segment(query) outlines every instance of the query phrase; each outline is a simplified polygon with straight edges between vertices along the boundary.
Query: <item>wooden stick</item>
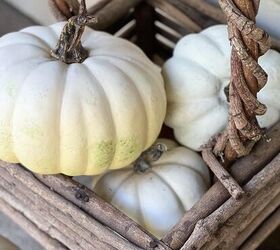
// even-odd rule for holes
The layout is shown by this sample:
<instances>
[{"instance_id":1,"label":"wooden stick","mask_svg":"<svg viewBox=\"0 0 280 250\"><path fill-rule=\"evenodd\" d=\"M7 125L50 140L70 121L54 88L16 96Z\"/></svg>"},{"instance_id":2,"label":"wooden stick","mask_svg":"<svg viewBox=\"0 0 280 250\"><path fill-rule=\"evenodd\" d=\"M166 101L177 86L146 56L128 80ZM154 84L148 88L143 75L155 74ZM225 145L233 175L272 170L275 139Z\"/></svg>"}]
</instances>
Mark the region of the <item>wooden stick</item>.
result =
<instances>
[{"instance_id":1,"label":"wooden stick","mask_svg":"<svg viewBox=\"0 0 280 250\"><path fill-rule=\"evenodd\" d=\"M67 248L65 247L57 241L53 239L46 234L40 230L29 220L21 213L16 210L12 207L4 200L0 197L0 209L3 213L9 217L16 223L32 237L42 246L43 246L48 250L66 250Z\"/></svg>"},{"instance_id":2,"label":"wooden stick","mask_svg":"<svg viewBox=\"0 0 280 250\"><path fill-rule=\"evenodd\" d=\"M245 204L250 201L250 199L263 189L264 189L264 193L269 195L271 191L270 186L276 185L276 186L273 192L280 192L280 154L274 158L272 162L267 165L262 171L252 178L244 187L244 189L247 195L237 201L233 197L228 200L220 207L210 215L206 218L198 221L192 234L186 242L182 248L182 250L191 249L200 249L204 244L212 239L214 234L219 228L222 225L232 216Z\"/></svg>"},{"instance_id":3,"label":"wooden stick","mask_svg":"<svg viewBox=\"0 0 280 250\"><path fill-rule=\"evenodd\" d=\"M225 24L227 23L226 18L224 14L220 8L201 0L178 0L187 6L189 6L195 9L200 13L205 15L218 22L218 23ZM272 36L271 37L271 48L276 50L280 52L280 40ZM200 27L205 28L209 26L209 20L205 20L203 21L201 18L199 23ZM187 32L182 30L178 31L183 35L187 34ZM186 16L188 14L184 11L183 11Z\"/></svg>"},{"instance_id":4,"label":"wooden stick","mask_svg":"<svg viewBox=\"0 0 280 250\"><path fill-rule=\"evenodd\" d=\"M89 9L88 13L94 15L98 19L98 23L92 24L91 27L97 30L105 30L117 21L128 14L130 9L136 6L142 0L113 0L115 1L109 0L100 0L93 6ZM53 12L55 17L60 21L66 20L72 16L77 14L77 0L49 0L50 6ZM73 8L72 12L70 8Z\"/></svg>"},{"instance_id":5,"label":"wooden stick","mask_svg":"<svg viewBox=\"0 0 280 250\"><path fill-rule=\"evenodd\" d=\"M156 20L165 25L174 30L183 36L188 35L186 34L190 33L188 29L185 27L176 22L171 18L168 17L164 14L160 12L156 12Z\"/></svg>"},{"instance_id":6,"label":"wooden stick","mask_svg":"<svg viewBox=\"0 0 280 250\"><path fill-rule=\"evenodd\" d=\"M193 8L207 16L208 16L214 20L215 20L221 23L226 23L226 18L222 11L221 12L220 8L213 6L215 5L210 4L203 0L178 0L188 6L189 6Z\"/></svg>"},{"instance_id":7,"label":"wooden stick","mask_svg":"<svg viewBox=\"0 0 280 250\"><path fill-rule=\"evenodd\" d=\"M171 17L178 21L179 24L180 22L180 25L187 27L193 32L200 32L202 29L199 25L190 18L187 16L180 10L173 5L168 2L164 0L147 0L147 2L156 8L158 8L162 10Z\"/></svg>"},{"instance_id":8,"label":"wooden stick","mask_svg":"<svg viewBox=\"0 0 280 250\"><path fill-rule=\"evenodd\" d=\"M228 191L232 197L233 197L238 200L239 199L244 195L244 191L242 189L232 176L222 167L221 166L219 162L216 158L212 152L212 148L207 148L209 149L205 149L202 151L202 155L204 160L215 175L223 185Z\"/></svg>"},{"instance_id":9,"label":"wooden stick","mask_svg":"<svg viewBox=\"0 0 280 250\"><path fill-rule=\"evenodd\" d=\"M105 30L111 34L115 35L115 34L119 33L120 30L124 28L123 27L135 19L134 18L133 12L129 13L126 16L122 18L112 25L107 29Z\"/></svg>"},{"instance_id":10,"label":"wooden stick","mask_svg":"<svg viewBox=\"0 0 280 250\"><path fill-rule=\"evenodd\" d=\"M125 240L107 228L102 225L93 218L89 216L84 212L80 210L70 202L64 199L60 196L53 192L39 181L29 172L24 169L18 165L5 163L0 165L4 166L4 168L0 168L1 175L5 175L5 171L9 173L13 178L20 182L33 192L37 194L41 197L52 206L59 210L63 212L75 220L77 224L82 226L86 229L93 233L101 242L113 242L114 246L118 249L138 249L138 248Z\"/></svg>"},{"instance_id":11,"label":"wooden stick","mask_svg":"<svg viewBox=\"0 0 280 250\"><path fill-rule=\"evenodd\" d=\"M49 185L51 189L63 195L67 200L71 201L89 214L95 216L101 222L110 227L115 227L118 233L122 233L124 237L133 240L141 246L148 248L158 245L159 249L168 249L154 237L144 231L140 226L113 207L98 197L91 191L82 187L70 178L62 175L52 176L45 176L37 175L37 178L47 185ZM41 182L39 185L37 179L31 174L17 165L9 164L2 162L2 166L14 174L16 173L16 178L25 178L23 182L24 184L28 180L32 184L37 186L38 192L33 186L33 191L40 194L43 198L47 197L49 202L52 204L56 201L63 204L59 206L55 205L57 207L62 211L67 210L62 206L69 206L68 203L63 202L52 196L56 195L47 189L50 194L45 192L46 186L42 191ZM86 197L88 197L88 202L77 198L77 193L82 194ZM0 167L0 174L7 176L6 170ZM71 217L76 218L76 215Z\"/></svg>"},{"instance_id":12,"label":"wooden stick","mask_svg":"<svg viewBox=\"0 0 280 250\"><path fill-rule=\"evenodd\" d=\"M117 209L97 196L95 193L83 186L77 183L67 176L61 175L51 176L53 175L35 175L39 180L56 192L67 199L87 213L95 218L103 224L114 230L121 235L130 241L142 248L147 249L157 247L158 250L169 249L169 248L159 241L153 236L147 232L140 226ZM76 192L83 194L82 196L87 197L87 202L83 202L83 201L76 198Z\"/></svg>"},{"instance_id":13,"label":"wooden stick","mask_svg":"<svg viewBox=\"0 0 280 250\"><path fill-rule=\"evenodd\" d=\"M259 214L261 214L266 207L267 206L276 199L278 203L280 195L280 187L279 183L275 183L272 187L270 185L262 190L254 196L242 207L232 217L227 220L223 226L219 228L206 244L201 248L205 250L216 249L232 249L232 245L234 240L239 237L240 233L248 227L254 220ZM269 217L269 213L265 215ZM220 245L220 247L216 246Z\"/></svg>"},{"instance_id":14,"label":"wooden stick","mask_svg":"<svg viewBox=\"0 0 280 250\"><path fill-rule=\"evenodd\" d=\"M114 0L108 4L102 9L96 13L95 14L96 18L97 17L98 21L97 23L90 26L94 29L99 30L105 30L108 28L123 17L127 16L129 12L129 11L141 2L140 0L128 0L130 1L124 0Z\"/></svg>"},{"instance_id":15,"label":"wooden stick","mask_svg":"<svg viewBox=\"0 0 280 250\"><path fill-rule=\"evenodd\" d=\"M240 250L255 250L280 224L280 208L278 208L259 228L257 230L244 244L245 245L241 246Z\"/></svg>"},{"instance_id":16,"label":"wooden stick","mask_svg":"<svg viewBox=\"0 0 280 250\"><path fill-rule=\"evenodd\" d=\"M0 242L1 250L19 250L19 248L12 242L8 239L1 235L0 236Z\"/></svg>"},{"instance_id":17,"label":"wooden stick","mask_svg":"<svg viewBox=\"0 0 280 250\"><path fill-rule=\"evenodd\" d=\"M5 202L25 216L30 222L35 224L39 229L54 239L55 239L62 243L66 247L70 249L84 250L85 248L80 246L80 240L74 240L71 236L71 232L69 235L64 233L69 231L64 226L62 230L54 226L50 222L50 215L44 216L40 214L35 210L31 210L29 204L25 201L28 200L31 204L30 199L25 199L26 197L21 198L22 194L20 193L16 196L7 190L0 186L0 192ZM1 183L4 184L3 179L0 179ZM42 208L42 204L41 207L38 207L37 210ZM22 203L23 198L26 200ZM39 239L34 238L38 241ZM20 199L17 198L20 197Z\"/></svg>"},{"instance_id":18,"label":"wooden stick","mask_svg":"<svg viewBox=\"0 0 280 250\"><path fill-rule=\"evenodd\" d=\"M135 26L136 28L136 23L134 22L131 26L125 29L122 29L117 32L118 33L113 34L118 37L124 38L128 40L129 40L134 36L135 36L136 31Z\"/></svg>"},{"instance_id":19,"label":"wooden stick","mask_svg":"<svg viewBox=\"0 0 280 250\"><path fill-rule=\"evenodd\" d=\"M226 18L221 8L217 7L202 0L178 0L181 2L188 6L189 6L195 9L201 13L222 24L226 24L227 23ZM271 47L276 50L280 51L280 40L274 37L271 37L272 43ZM205 24L201 26L205 27Z\"/></svg>"},{"instance_id":20,"label":"wooden stick","mask_svg":"<svg viewBox=\"0 0 280 250\"><path fill-rule=\"evenodd\" d=\"M44 218L47 222L48 225L47 234L50 228L54 227L64 235L65 235L64 239L67 238L66 242L57 238L59 240L65 245L70 248L81 249L91 249L95 247L101 249L106 249L110 250L111 246L99 240L94 234L78 224L74 219L63 212L52 206L48 203L41 197L33 192L25 186L20 183L22 182L16 182L13 186L11 185L7 188L12 191L13 195L17 198L19 202L23 204L24 208L23 212L27 209L32 211L30 219L33 221L33 216L38 218L39 217ZM13 181L12 177L8 175L4 175L3 177L0 177L0 181L8 186ZM3 197L7 196L7 190L2 191ZM2 180L4 176L5 180Z\"/></svg>"},{"instance_id":21,"label":"wooden stick","mask_svg":"<svg viewBox=\"0 0 280 250\"><path fill-rule=\"evenodd\" d=\"M172 42L176 44L178 41L182 36L169 33L167 30L160 28L162 27L156 26L155 29L156 33L161 35Z\"/></svg>"},{"instance_id":22,"label":"wooden stick","mask_svg":"<svg viewBox=\"0 0 280 250\"><path fill-rule=\"evenodd\" d=\"M65 21L74 16L78 14L80 5L79 1L75 0L49 0L49 4L53 14L58 21ZM108 3L112 1L113 0L99 0L95 5L90 8L89 9L88 13L94 14L98 11L105 7Z\"/></svg>"},{"instance_id":23,"label":"wooden stick","mask_svg":"<svg viewBox=\"0 0 280 250\"><path fill-rule=\"evenodd\" d=\"M276 38L272 37L271 38L272 42L272 46L271 47L279 52L280 52L280 40Z\"/></svg>"},{"instance_id":24,"label":"wooden stick","mask_svg":"<svg viewBox=\"0 0 280 250\"><path fill-rule=\"evenodd\" d=\"M78 184L68 177L64 176L58 176L62 178L54 176L44 176L36 175L47 184L53 183L51 185L51 190L56 191L56 189L66 191L66 196L70 194L77 205L88 208L89 213L92 211L96 212L100 211L101 216L104 216L111 224L116 223L118 228L120 228L125 231L124 236L129 239L132 238L136 243L140 241L139 245L146 249L156 248L159 249L170 249L166 247L155 238L142 230L137 224L117 210L106 203L89 190L85 190ZM71 230L74 230L77 236L85 239L90 242L90 240L87 231L80 231L79 227L80 224L76 223L76 225L71 222L72 218L76 218L75 216L67 217L59 211L65 211L63 210L59 210L45 202L39 195L32 192L26 186L22 185L20 181L17 181L15 185L17 189L10 187L8 189L12 190L15 195L20 194L19 198L23 203L25 199L25 205L32 209L33 213L38 208L42 218L48 218L48 220L66 236L71 235ZM0 171L1 175L7 179L14 180L5 169L1 167ZM68 246L72 246L76 243L71 242L66 238L63 239L59 238ZM76 198L77 196L77 192L84 197L88 197L88 202ZM118 221L119 216L114 216L119 214L123 215L123 219L127 219L124 224ZM27 200L29 196L36 203L32 205L32 200ZM108 213L114 212L115 211L117 212L107 217ZM68 231L63 231L64 227L68 228ZM135 249L131 245L128 249ZM93 238L92 243L98 240ZM92 199L90 193L96 198ZM105 249L104 246L99 249ZM64 224L59 223L59 221L63 222ZM117 241L114 245L118 245ZM70 237L75 239L75 236ZM54 180L55 184L51 181ZM91 237L94 237L93 233ZM120 246L118 249L122 249ZM85 195L81 194L85 193ZM97 245L97 241L95 245Z\"/></svg>"},{"instance_id":25,"label":"wooden stick","mask_svg":"<svg viewBox=\"0 0 280 250\"><path fill-rule=\"evenodd\" d=\"M187 5L180 1L176 0L165 0L169 3L174 6L181 11L192 20L199 26L202 28L204 27L201 25L208 25L208 26L216 24L217 22L204 15L201 15L201 12L199 12L195 9Z\"/></svg>"},{"instance_id":26,"label":"wooden stick","mask_svg":"<svg viewBox=\"0 0 280 250\"><path fill-rule=\"evenodd\" d=\"M113 1L114 0L100 0L93 5L93 6L88 9L88 13L93 15L97 13L99 11L106 7L109 3Z\"/></svg>"},{"instance_id":27,"label":"wooden stick","mask_svg":"<svg viewBox=\"0 0 280 250\"><path fill-rule=\"evenodd\" d=\"M234 238L232 237L231 236L232 240L227 240L227 241L220 244L220 248L232 246L230 247L237 250L245 241L256 229L268 216L269 215L271 215L273 211L279 207L280 203L280 195L278 194L276 198L274 198L256 218L241 232Z\"/></svg>"},{"instance_id":28,"label":"wooden stick","mask_svg":"<svg viewBox=\"0 0 280 250\"><path fill-rule=\"evenodd\" d=\"M9 183L4 179L0 176L0 184L1 182L0 191L2 199L6 201L8 204L21 213L28 219L34 223L40 230L45 232L49 235L56 239L56 237L54 237L50 234L51 224L43 217L34 215L30 210L26 209L24 205L20 202L18 198L22 194L15 193L13 192L14 188L14 187L13 183Z\"/></svg>"},{"instance_id":29,"label":"wooden stick","mask_svg":"<svg viewBox=\"0 0 280 250\"><path fill-rule=\"evenodd\" d=\"M56 20L61 21L65 21L72 16L71 12L69 11L69 7L67 3L63 0L48 0L49 6L52 13Z\"/></svg>"},{"instance_id":30,"label":"wooden stick","mask_svg":"<svg viewBox=\"0 0 280 250\"><path fill-rule=\"evenodd\" d=\"M68 20L69 18L73 16L78 15L79 12L80 2L79 0L49 0L49 2L54 2L56 9L57 10L53 9L54 13L55 14L59 12L62 14L60 21ZM60 16L56 17L59 18L59 17Z\"/></svg>"},{"instance_id":31,"label":"wooden stick","mask_svg":"<svg viewBox=\"0 0 280 250\"><path fill-rule=\"evenodd\" d=\"M219 181L213 185L197 203L188 211L174 228L163 237L163 242L164 242L173 249L177 249L181 248L192 232L196 223L209 215L224 203L230 196L228 192ZM267 139L263 138L259 143L257 143L250 155L240 159L235 163L233 165L230 172L234 179L238 181L241 184L245 184L267 164L280 152L280 122L279 122L267 132Z\"/></svg>"}]
</instances>

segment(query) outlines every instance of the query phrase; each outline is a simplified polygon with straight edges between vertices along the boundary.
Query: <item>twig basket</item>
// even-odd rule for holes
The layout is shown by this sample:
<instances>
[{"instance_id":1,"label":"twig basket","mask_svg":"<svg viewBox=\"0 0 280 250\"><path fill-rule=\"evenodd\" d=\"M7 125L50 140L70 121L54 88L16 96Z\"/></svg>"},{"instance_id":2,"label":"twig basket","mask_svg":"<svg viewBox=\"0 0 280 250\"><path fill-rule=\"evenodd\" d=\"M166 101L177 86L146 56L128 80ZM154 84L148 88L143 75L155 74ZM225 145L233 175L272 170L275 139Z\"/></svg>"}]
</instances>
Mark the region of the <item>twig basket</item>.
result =
<instances>
[{"instance_id":1,"label":"twig basket","mask_svg":"<svg viewBox=\"0 0 280 250\"><path fill-rule=\"evenodd\" d=\"M246 191L246 195L239 200L234 200L220 182L215 183L202 198L187 212L179 223L168 233L161 240L157 239L121 212L101 199L90 190L82 186L70 178L62 175L46 176L34 174L19 165L0 162L0 210L9 216L30 234L47 249L72 249L76 250L91 249L163 249L255 249L280 223L280 122L268 131L267 137L257 143L250 155L235 162L231 169L231 174ZM129 40L139 45L154 62L160 65L171 56L175 43L183 36L189 33L197 32L211 25L226 22L221 10L203 1L173 0L114 0L102 7L96 4L91 11L96 13L99 21L93 28L106 31ZM168 137L172 136L172 131L164 127L162 134ZM66 10L56 13L61 17L71 13ZM273 44L274 48L279 49L279 43L275 38Z\"/></svg>"}]
</instances>

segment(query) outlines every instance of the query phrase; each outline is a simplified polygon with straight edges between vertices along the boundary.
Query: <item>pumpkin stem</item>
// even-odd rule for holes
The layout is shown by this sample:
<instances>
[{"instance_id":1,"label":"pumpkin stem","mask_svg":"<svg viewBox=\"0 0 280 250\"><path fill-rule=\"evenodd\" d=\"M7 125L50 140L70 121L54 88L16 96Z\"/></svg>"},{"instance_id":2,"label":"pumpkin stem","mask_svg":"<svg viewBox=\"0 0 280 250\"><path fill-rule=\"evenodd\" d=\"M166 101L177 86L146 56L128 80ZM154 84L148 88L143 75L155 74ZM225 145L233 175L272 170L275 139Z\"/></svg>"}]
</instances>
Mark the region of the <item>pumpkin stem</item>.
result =
<instances>
[{"instance_id":1,"label":"pumpkin stem","mask_svg":"<svg viewBox=\"0 0 280 250\"><path fill-rule=\"evenodd\" d=\"M224 88L224 93L226 97L228 103L229 101L229 84L225 87Z\"/></svg>"},{"instance_id":2,"label":"pumpkin stem","mask_svg":"<svg viewBox=\"0 0 280 250\"><path fill-rule=\"evenodd\" d=\"M85 0L81 0L81 2L79 10L79 14L70 18L67 23L64 27L61 34L58 42L55 49L51 51L51 56L58 60L68 64L75 63L82 63L88 56L88 51L82 46L81 42L81 38L87 24L94 23L98 22L96 18L87 14L87 12Z\"/></svg>"},{"instance_id":3,"label":"pumpkin stem","mask_svg":"<svg viewBox=\"0 0 280 250\"><path fill-rule=\"evenodd\" d=\"M165 144L161 143L158 143L154 145L147 150L142 153L140 157L136 160L134 164L134 168L135 172L138 172L143 173L150 168L151 168L151 164L149 163L159 160L163 153L167 151L167 148Z\"/></svg>"}]
</instances>

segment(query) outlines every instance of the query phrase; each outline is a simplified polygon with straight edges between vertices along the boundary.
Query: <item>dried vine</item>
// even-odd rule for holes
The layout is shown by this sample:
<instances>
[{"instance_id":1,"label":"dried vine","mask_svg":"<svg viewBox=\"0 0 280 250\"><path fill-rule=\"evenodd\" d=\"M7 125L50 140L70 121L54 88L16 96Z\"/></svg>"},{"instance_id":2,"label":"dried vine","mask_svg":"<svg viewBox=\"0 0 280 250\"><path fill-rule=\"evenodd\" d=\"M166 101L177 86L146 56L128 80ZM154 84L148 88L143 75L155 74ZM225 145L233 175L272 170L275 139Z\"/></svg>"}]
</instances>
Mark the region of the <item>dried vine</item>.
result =
<instances>
[{"instance_id":1,"label":"dried vine","mask_svg":"<svg viewBox=\"0 0 280 250\"><path fill-rule=\"evenodd\" d=\"M267 81L267 75L257 61L258 57L264 54L270 47L269 37L267 33L255 25L255 18L259 4L255 0L255 6L253 1L235 0L219 0L220 5L227 17L229 26L229 36L232 46L232 53L231 64L232 76L229 91L229 122L226 131L220 136L214 149L215 155L225 155L226 159L231 160L249 154L255 142L259 140L262 136L262 130L259 126L256 119L256 115L263 115L266 111L266 106L258 101L256 97L257 92L261 90L265 85Z\"/></svg>"},{"instance_id":2,"label":"dried vine","mask_svg":"<svg viewBox=\"0 0 280 250\"><path fill-rule=\"evenodd\" d=\"M266 111L266 106L257 100L257 94L265 85L267 81L267 74L260 66L257 61L260 56L267 52L270 47L270 42L269 35L263 30L256 26L255 19L259 5L259 1L231 0L219 0L220 5L227 18L228 22L229 39L232 45L231 68L232 73L229 88L229 116L228 125L224 132L216 140L213 152L217 157L220 157L224 165L238 158L249 154L255 143L261 139L263 132L258 123L256 117L258 115L263 115ZM213 164L213 161L209 161L212 152L208 150L203 152L204 159L211 169L216 168L223 169L218 161ZM224 182L220 177L219 179L223 184Z\"/></svg>"}]
</instances>

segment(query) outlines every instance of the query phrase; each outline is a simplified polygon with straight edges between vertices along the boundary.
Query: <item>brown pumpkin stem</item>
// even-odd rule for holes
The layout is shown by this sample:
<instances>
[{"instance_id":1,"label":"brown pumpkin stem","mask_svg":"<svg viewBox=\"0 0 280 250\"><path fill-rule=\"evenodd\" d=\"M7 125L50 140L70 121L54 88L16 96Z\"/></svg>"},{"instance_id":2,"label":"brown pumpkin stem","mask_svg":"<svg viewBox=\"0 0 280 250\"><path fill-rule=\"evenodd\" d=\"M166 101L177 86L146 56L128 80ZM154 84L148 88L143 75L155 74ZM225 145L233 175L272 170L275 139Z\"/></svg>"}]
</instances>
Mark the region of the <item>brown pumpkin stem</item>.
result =
<instances>
[{"instance_id":1,"label":"brown pumpkin stem","mask_svg":"<svg viewBox=\"0 0 280 250\"><path fill-rule=\"evenodd\" d=\"M135 172L138 172L143 173L147 170L151 168L151 163L156 161L159 160L163 153L167 151L167 148L165 144L161 143L157 143L152 146L141 154L139 158L135 161L133 165Z\"/></svg>"},{"instance_id":2,"label":"brown pumpkin stem","mask_svg":"<svg viewBox=\"0 0 280 250\"><path fill-rule=\"evenodd\" d=\"M87 14L87 12L85 0L81 0L81 2L79 10L79 14L70 18L67 23L64 27L60 36L59 40L55 49L51 51L51 56L58 60L68 64L75 63L82 63L88 56L88 51L82 46L81 42L81 38L87 24L94 23L98 22L96 18Z\"/></svg>"}]
</instances>

